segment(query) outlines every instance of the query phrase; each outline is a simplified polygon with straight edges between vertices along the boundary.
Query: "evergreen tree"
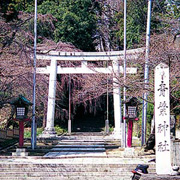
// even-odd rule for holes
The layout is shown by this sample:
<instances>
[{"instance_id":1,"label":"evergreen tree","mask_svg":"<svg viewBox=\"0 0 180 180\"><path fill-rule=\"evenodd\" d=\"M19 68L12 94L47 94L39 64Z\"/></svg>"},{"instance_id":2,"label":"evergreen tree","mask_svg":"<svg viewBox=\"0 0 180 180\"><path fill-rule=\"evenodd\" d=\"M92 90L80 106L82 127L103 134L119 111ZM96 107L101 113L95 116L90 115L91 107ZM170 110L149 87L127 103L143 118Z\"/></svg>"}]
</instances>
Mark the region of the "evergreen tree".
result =
<instances>
[{"instance_id":1,"label":"evergreen tree","mask_svg":"<svg viewBox=\"0 0 180 180\"><path fill-rule=\"evenodd\" d=\"M94 12L93 5L91 0L70 0L54 1L46 0L41 3L38 7L38 13L43 14L50 14L55 18L54 21L55 28L54 32L50 36L48 32L48 28L46 29L45 27L38 29L38 33L45 36L47 35L51 37L57 42L61 41L65 42L69 42L76 46L78 48L85 51L91 51L95 50L93 42L95 42L93 38L96 31L96 17ZM27 12L33 12L33 6L29 5L31 6L27 7Z\"/></svg>"}]
</instances>

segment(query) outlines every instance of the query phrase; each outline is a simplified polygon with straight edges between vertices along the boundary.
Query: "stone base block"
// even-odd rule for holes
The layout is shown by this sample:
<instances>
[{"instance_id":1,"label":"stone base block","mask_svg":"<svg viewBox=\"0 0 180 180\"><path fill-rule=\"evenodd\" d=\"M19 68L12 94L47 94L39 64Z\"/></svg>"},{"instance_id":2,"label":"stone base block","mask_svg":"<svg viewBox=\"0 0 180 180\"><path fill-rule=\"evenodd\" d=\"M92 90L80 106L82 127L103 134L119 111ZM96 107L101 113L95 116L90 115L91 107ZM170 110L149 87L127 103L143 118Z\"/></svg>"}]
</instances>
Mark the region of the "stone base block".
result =
<instances>
[{"instance_id":1,"label":"stone base block","mask_svg":"<svg viewBox=\"0 0 180 180\"><path fill-rule=\"evenodd\" d=\"M28 151L27 153L25 148L18 148L17 147L16 152L12 152L12 156L28 156Z\"/></svg>"},{"instance_id":2,"label":"stone base block","mask_svg":"<svg viewBox=\"0 0 180 180\"><path fill-rule=\"evenodd\" d=\"M42 133L42 134L38 136L41 138L48 138L57 137L57 133L55 132L54 128L50 129L45 129Z\"/></svg>"},{"instance_id":3,"label":"stone base block","mask_svg":"<svg viewBox=\"0 0 180 180\"><path fill-rule=\"evenodd\" d=\"M114 129L114 131L113 131L111 136L115 139L117 140L121 140L121 133L120 129Z\"/></svg>"},{"instance_id":4,"label":"stone base block","mask_svg":"<svg viewBox=\"0 0 180 180\"><path fill-rule=\"evenodd\" d=\"M137 148L132 147L130 148L124 148L123 157L129 158L136 157L140 156L144 154L144 150L140 147L135 147Z\"/></svg>"}]
</instances>

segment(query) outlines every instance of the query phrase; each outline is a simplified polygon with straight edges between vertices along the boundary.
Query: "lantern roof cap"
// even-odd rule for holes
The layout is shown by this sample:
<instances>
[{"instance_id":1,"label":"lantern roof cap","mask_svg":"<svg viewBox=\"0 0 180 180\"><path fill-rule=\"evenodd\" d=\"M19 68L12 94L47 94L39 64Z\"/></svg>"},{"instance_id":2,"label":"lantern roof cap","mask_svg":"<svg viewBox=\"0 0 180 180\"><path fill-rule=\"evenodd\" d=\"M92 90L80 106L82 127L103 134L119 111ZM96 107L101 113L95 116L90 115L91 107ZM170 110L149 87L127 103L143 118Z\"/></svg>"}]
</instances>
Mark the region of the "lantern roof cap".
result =
<instances>
[{"instance_id":1,"label":"lantern roof cap","mask_svg":"<svg viewBox=\"0 0 180 180\"><path fill-rule=\"evenodd\" d=\"M15 99L10 102L11 105L29 105L27 106L32 105L34 104L32 103L26 98L22 95L19 95L18 98Z\"/></svg>"},{"instance_id":2,"label":"lantern roof cap","mask_svg":"<svg viewBox=\"0 0 180 180\"><path fill-rule=\"evenodd\" d=\"M129 97L126 101L122 102L127 105L134 106L142 104L136 97Z\"/></svg>"}]
</instances>

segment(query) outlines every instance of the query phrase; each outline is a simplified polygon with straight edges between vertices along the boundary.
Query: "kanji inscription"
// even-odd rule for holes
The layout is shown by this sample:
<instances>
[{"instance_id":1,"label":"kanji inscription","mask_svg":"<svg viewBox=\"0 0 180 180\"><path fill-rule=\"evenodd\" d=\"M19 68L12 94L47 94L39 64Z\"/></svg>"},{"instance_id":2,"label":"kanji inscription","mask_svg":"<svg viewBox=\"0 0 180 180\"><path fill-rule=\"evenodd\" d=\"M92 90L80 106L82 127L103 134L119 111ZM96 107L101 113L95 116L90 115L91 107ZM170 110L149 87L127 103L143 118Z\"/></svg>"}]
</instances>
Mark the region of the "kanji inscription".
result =
<instances>
[{"instance_id":1,"label":"kanji inscription","mask_svg":"<svg viewBox=\"0 0 180 180\"><path fill-rule=\"evenodd\" d=\"M170 145L170 114L169 87L169 67L165 64L162 63L155 67L155 118L156 148L156 173L159 174L170 174L171 170L171 166Z\"/></svg>"},{"instance_id":2,"label":"kanji inscription","mask_svg":"<svg viewBox=\"0 0 180 180\"><path fill-rule=\"evenodd\" d=\"M167 115L166 111L168 108L167 104L166 106L166 101L162 101L164 102L160 102L158 107L159 111L160 111L159 116L163 116Z\"/></svg>"}]
</instances>

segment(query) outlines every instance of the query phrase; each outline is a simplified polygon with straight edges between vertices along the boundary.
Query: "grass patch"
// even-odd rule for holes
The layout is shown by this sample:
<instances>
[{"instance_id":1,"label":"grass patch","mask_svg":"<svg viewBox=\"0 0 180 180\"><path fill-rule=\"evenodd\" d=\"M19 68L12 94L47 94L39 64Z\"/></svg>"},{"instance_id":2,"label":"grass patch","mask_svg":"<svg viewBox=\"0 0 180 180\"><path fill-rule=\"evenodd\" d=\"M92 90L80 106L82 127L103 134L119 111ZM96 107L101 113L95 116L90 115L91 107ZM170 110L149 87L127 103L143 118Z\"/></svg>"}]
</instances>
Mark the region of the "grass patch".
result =
<instances>
[{"instance_id":1,"label":"grass patch","mask_svg":"<svg viewBox=\"0 0 180 180\"><path fill-rule=\"evenodd\" d=\"M67 129L61 128L63 127L55 126L55 130L58 136L59 135L67 132Z\"/></svg>"},{"instance_id":2,"label":"grass patch","mask_svg":"<svg viewBox=\"0 0 180 180\"><path fill-rule=\"evenodd\" d=\"M31 128L25 128L24 133L24 138L31 138ZM37 136L41 134L42 134L43 130L43 128L37 128Z\"/></svg>"},{"instance_id":3,"label":"grass patch","mask_svg":"<svg viewBox=\"0 0 180 180\"><path fill-rule=\"evenodd\" d=\"M68 131L66 130L68 129L61 128L63 127L55 126L55 130L57 134L58 135L62 134ZM24 133L24 138L31 138L31 128L25 128ZM41 134L42 134L43 130L43 128L37 128L37 136Z\"/></svg>"},{"instance_id":4,"label":"grass patch","mask_svg":"<svg viewBox=\"0 0 180 180\"><path fill-rule=\"evenodd\" d=\"M109 133L112 133L114 130L114 128L111 124L109 127ZM100 130L103 132L105 132L105 127L104 127Z\"/></svg>"}]
</instances>

